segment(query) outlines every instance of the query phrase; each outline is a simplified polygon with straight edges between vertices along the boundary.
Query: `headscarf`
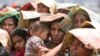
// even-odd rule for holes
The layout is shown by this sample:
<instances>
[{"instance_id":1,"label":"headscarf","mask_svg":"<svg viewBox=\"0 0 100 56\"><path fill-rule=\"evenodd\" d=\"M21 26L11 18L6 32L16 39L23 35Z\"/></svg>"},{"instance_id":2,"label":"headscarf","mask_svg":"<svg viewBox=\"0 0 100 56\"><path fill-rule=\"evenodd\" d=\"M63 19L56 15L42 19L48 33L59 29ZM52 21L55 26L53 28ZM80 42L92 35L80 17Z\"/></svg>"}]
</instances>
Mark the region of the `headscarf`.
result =
<instances>
[{"instance_id":1,"label":"headscarf","mask_svg":"<svg viewBox=\"0 0 100 56\"><path fill-rule=\"evenodd\" d=\"M75 4L67 3L57 3L57 9L63 9L67 10L74 6L78 5L79 4Z\"/></svg>"},{"instance_id":2,"label":"headscarf","mask_svg":"<svg viewBox=\"0 0 100 56\"><path fill-rule=\"evenodd\" d=\"M3 20L7 19L5 18L13 17L13 16L17 19L19 19L19 12L16 10L10 7L7 7L3 9L0 11L0 24L2 24Z\"/></svg>"},{"instance_id":3,"label":"headscarf","mask_svg":"<svg viewBox=\"0 0 100 56\"><path fill-rule=\"evenodd\" d=\"M68 21L67 19L68 23L66 23L66 19L65 19L59 24L63 25L62 28L63 30L67 32L69 30L67 29L72 29L73 27L73 22L74 18L73 17L76 13L80 13L86 15L89 19L90 17L90 21L95 22L100 22L100 19L98 18L100 18L97 14L90 10L85 8L85 7L77 5L75 6L74 6L71 8L69 13L68 14L68 19L67 17Z\"/></svg>"},{"instance_id":4,"label":"headscarf","mask_svg":"<svg viewBox=\"0 0 100 56\"><path fill-rule=\"evenodd\" d=\"M2 29L0 29L0 41L3 46L3 47L7 47L8 49L8 42L10 39L8 32Z\"/></svg>"},{"instance_id":5,"label":"headscarf","mask_svg":"<svg viewBox=\"0 0 100 56\"><path fill-rule=\"evenodd\" d=\"M38 4L41 3L48 7L49 7L50 14L54 14L56 11L56 1L54 0L40 0L36 3Z\"/></svg>"},{"instance_id":6,"label":"headscarf","mask_svg":"<svg viewBox=\"0 0 100 56\"><path fill-rule=\"evenodd\" d=\"M93 28L99 30L100 30L100 23L98 22L92 22L86 21L79 27L82 28Z\"/></svg>"}]
</instances>

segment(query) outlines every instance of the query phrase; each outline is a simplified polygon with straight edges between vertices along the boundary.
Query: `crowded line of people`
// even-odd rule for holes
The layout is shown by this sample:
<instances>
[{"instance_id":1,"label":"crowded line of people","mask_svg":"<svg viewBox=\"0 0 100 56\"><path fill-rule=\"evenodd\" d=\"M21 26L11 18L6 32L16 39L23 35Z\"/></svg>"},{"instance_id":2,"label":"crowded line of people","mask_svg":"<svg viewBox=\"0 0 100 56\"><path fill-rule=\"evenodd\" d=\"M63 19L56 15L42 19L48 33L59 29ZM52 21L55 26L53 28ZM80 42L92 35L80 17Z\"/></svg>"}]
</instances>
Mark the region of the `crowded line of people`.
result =
<instances>
[{"instance_id":1,"label":"crowded line of people","mask_svg":"<svg viewBox=\"0 0 100 56\"><path fill-rule=\"evenodd\" d=\"M34 2L30 2L22 6L21 8L17 9L10 7L6 7L1 9L0 12L0 56L99 56L100 46L99 41L100 43L100 29L99 31L100 25L100 18L97 14L90 10L80 5L76 4L58 3L54 0L37 0Z\"/></svg>"}]
</instances>

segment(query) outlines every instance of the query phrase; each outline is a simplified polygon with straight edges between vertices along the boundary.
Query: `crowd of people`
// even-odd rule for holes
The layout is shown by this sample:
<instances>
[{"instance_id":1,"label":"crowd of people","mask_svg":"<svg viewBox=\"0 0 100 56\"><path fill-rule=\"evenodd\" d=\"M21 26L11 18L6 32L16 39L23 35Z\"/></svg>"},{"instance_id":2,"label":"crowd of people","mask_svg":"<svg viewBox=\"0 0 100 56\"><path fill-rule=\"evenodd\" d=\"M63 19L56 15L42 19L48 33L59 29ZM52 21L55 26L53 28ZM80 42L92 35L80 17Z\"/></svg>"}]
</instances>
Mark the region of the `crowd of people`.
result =
<instances>
[{"instance_id":1,"label":"crowd of people","mask_svg":"<svg viewBox=\"0 0 100 56\"><path fill-rule=\"evenodd\" d=\"M100 46L99 41L100 43L100 20L98 15L92 11L80 5L76 4L59 3L54 0L37 0L34 2L30 2L26 4L21 7L17 7L15 8L7 6L0 9L0 56L99 56Z\"/></svg>"}]
</instances>

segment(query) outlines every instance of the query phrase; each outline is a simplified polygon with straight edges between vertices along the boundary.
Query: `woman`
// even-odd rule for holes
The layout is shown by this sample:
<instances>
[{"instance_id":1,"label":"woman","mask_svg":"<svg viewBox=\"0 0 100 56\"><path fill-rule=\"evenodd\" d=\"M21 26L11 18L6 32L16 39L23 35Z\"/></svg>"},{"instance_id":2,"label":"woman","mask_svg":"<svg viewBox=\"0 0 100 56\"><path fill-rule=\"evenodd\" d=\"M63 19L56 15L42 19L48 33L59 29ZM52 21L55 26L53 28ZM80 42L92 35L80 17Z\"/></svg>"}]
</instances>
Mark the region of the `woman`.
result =
<instances>
[{"instance_id":1,"label":"woman","mask_svg":"<svg viewBox=\"0 0 100 56\"><path fill-rule=\"evenodd\" d=\"M39 0L37 3L37 11L41 13L47 13L54 14L56 11L56 1L54 0Z\"/></svg>"},{"instance_id":2,"label":"woman","mask_svg":"<svg viewBox=\"0 0 100 56\"><path fill-rule=\"evenodd\" d=\"M66 47L68 47L69 45L70 55L75 56L73 55L78 56L91 56L96 55L97 50L100 48L99 44L100 38L99 34L100 34L98 30L91 28L80 28L76 29L70 30L66 38L65 38L63 43L66 43ZM68 41L70 40L71 40L69 44ZM62 48L64 46L63 44ZM83 33L84 33L84 34L83 35ZM97 39L98 39L98 40L97 41ZM98 44L98 45L97 46L97 44Z\"/></svg>"},{"instance_id":3,"label":"woman","mask_svg":"<svg viewBox=\"0 0 100 56\"><path fill-rule=\"evenodd\" d=\"M68 30L67 29L68 27L66 26L69 26L69 29L76 28L79 28L81 24L85 21L98 22L99 22L99 19L97 15L93 12L81 6L73 6L70 10L68 14L68 15L67 19L69 20L64 19L60 24L62 25L62 29L67 32ZM68 21L67 23L65 22ZM70 28L70 27L71 27L72 28Z\"/></svg>"},{"instance_id":4,"label":"woman","mask_svg":"<svg viewBox=\"0 0 100 56\"><path fill-rule=\"evenodd\" d=\"M1 16L0 17L1 21L0 19L1 28L7 31L8 31L9 35L12 31L13 30L17 27L18 23L19 16L19 12L12 8L8 7L4 8L0 13Z\"/></svg>"}]
</instances>

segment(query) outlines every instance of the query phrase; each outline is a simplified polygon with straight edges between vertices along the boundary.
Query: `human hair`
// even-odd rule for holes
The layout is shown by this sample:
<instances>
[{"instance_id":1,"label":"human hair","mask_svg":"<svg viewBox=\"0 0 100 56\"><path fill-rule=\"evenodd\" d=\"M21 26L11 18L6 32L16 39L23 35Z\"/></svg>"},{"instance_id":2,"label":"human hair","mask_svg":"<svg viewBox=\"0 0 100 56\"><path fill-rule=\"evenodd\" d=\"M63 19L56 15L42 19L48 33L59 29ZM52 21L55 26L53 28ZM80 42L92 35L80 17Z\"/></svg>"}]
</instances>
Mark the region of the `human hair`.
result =
<instances>
[{"instance_id":1,"label":"human hair","mask_svg":"<svg viewBox=\"0 0 100 56\"><path fill-rule=\"evenodd\" d=\"M61 21L63 21L64 17L62 17L58 19L51 22L50 27L51 29L52 24L56 22L58 22L60 26ZM62 27L61 29L64 33L66 31L63 31Z\"/></svg>"},{"instance_id":2,"label":"human hair","mask_svg":"<svg viewBox=\"0 0 100 56\"><path fill-rule=\"evenodd\" d=\"M39 31L41 31L42 29L42 31L46 29L49 29L49 24L48 23L44 23L39 21L37 21L33 23L31 28L30 28L32 31L32 33Z\"/></svg>"},{"instance_id":3,"label":"human hair","mask_svg":"<svg viewBox=\"0 0 100 56\"><path fill-rule=\"evenodd\" d=\"M17 35L21 37L25 42L26 43L28 35L27 31L23 29L18 28L12 31L10 36L11 38L12 46L11 51L15 50L14 45L12 41L12 38Z\"/></svg>"},{"instance_id":4,"label":"human hair","mask_svg":"<svg viewBox=\"0 0 100 56\"><path fill-rule=\"evenodd\" d=\"M3 47L2 43L0 41L0 47Z\"/></svg>"},{"instance_id":5,"label":"human hair","mask_svg":"<svg viewBox=\"0 0 100 56\"><path fill-rule=\"evenodd\" d=\"M13 36L17 35L21 37L21 38L25 40L25 42L26 42L28 34L26 30L18 28L16 29L12 32L10 36L11 36L11 41L13 37Z\"/></svg>"}]
</instances>

